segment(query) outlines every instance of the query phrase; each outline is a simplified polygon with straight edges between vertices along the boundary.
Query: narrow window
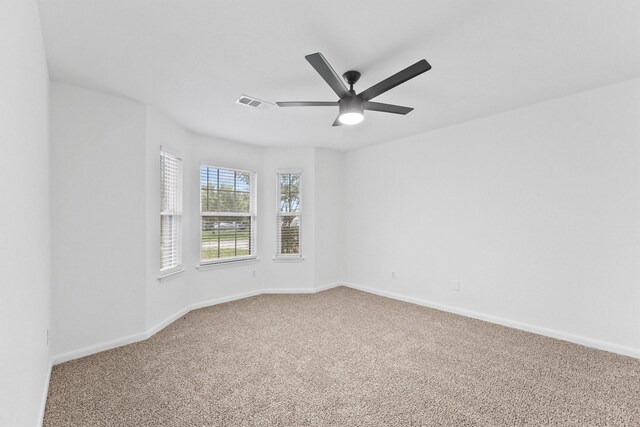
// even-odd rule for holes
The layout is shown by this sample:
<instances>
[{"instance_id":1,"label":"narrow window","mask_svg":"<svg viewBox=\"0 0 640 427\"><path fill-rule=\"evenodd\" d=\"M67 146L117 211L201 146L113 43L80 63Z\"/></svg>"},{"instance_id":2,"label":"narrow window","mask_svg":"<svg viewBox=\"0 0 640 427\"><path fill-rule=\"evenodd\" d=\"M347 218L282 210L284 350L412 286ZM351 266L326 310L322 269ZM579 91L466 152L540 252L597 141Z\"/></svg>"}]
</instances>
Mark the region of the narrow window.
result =
<instances>
[{"instance_id":1,"label":"narrow window","mask_svg":"<svg viewBox=\"0 0 640 427\"><path fill-rule=\"evenodd\" d=\"M182 269L182 177L183 172L182 159L163 146L160 155L160 178L161 197L160 210L160 272L162 276Z\"/></svg>"},{"instance_id":2,"label":"narrow window","mask_svg":"<svg viewBox=\"0 0 640 427\"><path fill-rule=\"evenodd\" d=\"M302 220L301 186L302 182L301 175L301 171L282 171L277 174L277 247L276 258L302 258L301 234Z\"/></svg>"},{"instance_id":3,"label":"narrow window","mask_svg":"<svg viewBox=\"0 0 640 427\"><path fill-rule=\"evenodd\" d=\"M201 264L247 259L256 257L255 239L256 233L256 213L255 174L248 171L239 170L202 165L200 169L201 231Z\"/></svg>"}]
</instances>

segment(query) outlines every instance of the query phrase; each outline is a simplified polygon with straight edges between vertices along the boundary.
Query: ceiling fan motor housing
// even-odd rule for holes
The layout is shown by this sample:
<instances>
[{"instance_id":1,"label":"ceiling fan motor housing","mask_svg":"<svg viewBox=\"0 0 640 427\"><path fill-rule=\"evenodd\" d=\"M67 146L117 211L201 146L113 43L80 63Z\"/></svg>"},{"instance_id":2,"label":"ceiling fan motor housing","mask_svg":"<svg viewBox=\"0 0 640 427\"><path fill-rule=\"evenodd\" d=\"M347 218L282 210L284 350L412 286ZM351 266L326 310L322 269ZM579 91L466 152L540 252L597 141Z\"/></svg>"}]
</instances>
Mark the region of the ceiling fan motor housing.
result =
<instances>
[{"instance_id":1,"label":"ceiling fan motor housing","mask_svg":"<svg viewBox=\"0 0 640 427\"><path fill-rule=\"evenodd\" d=\"M339 100L339 113L340 115L348 113L357 113L364 114L364 101L360 98L356 96L346 97Z\"/></svg>"}]
</instances>

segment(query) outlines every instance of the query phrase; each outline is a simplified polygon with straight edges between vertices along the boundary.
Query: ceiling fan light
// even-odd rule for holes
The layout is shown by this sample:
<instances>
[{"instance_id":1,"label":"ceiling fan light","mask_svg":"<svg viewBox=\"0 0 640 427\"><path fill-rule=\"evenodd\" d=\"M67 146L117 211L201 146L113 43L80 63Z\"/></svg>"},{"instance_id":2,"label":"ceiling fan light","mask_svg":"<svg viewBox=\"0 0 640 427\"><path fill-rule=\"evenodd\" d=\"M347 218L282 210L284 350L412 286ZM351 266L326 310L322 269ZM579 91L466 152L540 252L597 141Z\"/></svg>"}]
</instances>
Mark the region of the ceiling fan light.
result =
<instances>
[{"instance_id":1,"label":"ceiling fan light","mask_svg":"<svg viewBox=\"0 0 640 427\"><path fill-rule=\"evenodd\" d=\"M344 113L339 116L339 121L344 125L354 125L359 123L364 119L364 115L362 113L356 112L347 112L349 113Z\"/></svg>"},{"instance_id":2,"label":"ceiling fan light","mask_svg":"<svg viewBox=\"0 0 640 427\"><path fill-rule=\"evenodd\" d=\"M359 98L354 96L350 97L344 98L339 101L339 115L338 120L341 124L346 125L354 125L360 123L364 118L364 102Z\"/></svg>"}]
</instances>

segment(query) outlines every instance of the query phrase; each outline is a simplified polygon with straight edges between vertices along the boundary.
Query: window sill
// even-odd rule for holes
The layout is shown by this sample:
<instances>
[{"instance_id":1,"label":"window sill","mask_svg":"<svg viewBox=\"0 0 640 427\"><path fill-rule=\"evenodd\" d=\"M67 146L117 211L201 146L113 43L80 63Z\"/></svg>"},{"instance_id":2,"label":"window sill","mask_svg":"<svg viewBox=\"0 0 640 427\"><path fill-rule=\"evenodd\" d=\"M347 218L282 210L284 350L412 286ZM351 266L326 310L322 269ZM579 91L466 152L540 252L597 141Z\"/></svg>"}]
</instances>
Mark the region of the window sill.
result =
<instances>
[{"instance_id":1,"label":"window sill","mask_svg":"<svg viewBox=\"0 0 640 427\"><path fill-rule=\"evenodd\" d=\"M181 276L184 272L185 270L183 267L182 269L160 275L157 279L160 283L163 283Z\"/></svg>"},{"instance_id":2,"label":"window sill","mask_svg":"<svg viewBox=\"0 0 640 427\"><path fill-rule=\"evenodd\" d=\"M249 258L245 259L212 262L201 264L195 267L197 270L202 271L212 270L226 268L236 267L255 264L261 260L258 258Z\"/></svg>"},{"instance_id":3,"label":"window sill","mask_svg":"<svg viewBox=\"0 0 640 427\"><path fill-rule=\"evenodd\" d=\"M273 260L275 262L294 263L304 262L305 258L301 256L299 257L274 257Z\"/></svg>"}]
</instances>

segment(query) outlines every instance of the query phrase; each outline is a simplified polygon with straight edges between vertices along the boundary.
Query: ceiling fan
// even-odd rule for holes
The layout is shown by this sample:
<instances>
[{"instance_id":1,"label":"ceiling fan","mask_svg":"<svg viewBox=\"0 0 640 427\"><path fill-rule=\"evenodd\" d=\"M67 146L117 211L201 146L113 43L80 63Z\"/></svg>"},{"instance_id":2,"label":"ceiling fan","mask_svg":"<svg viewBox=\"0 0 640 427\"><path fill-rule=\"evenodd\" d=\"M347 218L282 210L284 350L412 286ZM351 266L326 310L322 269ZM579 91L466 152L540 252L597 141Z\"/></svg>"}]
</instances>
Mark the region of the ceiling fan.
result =
<instances>
[{"instance_id":1,"label":"ceiling fan","mask_svg":"<svg viewBox=\"0 0 640 427\"><path fill-rule=\"evenodd\" d=\"M275 102L279 107L328 106L339 106L339 114L332 126L353 125L361 122L364 118L364 110L374 111L405 115L414 109L413 108L384 103L372 102L372 99L397 86L431 69L431 65L423 59L386 79L357 94L352 87L359 79L362 73L352 70L344 73L343 77L350 86L349 91L322 54L318 52L305 56L308 61L339 97L339 100L334 102L314 101L288 102Z\"/></svg>"}]
</instances>

